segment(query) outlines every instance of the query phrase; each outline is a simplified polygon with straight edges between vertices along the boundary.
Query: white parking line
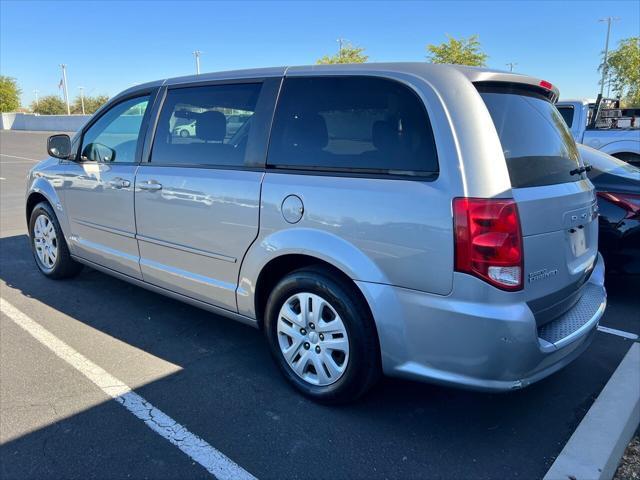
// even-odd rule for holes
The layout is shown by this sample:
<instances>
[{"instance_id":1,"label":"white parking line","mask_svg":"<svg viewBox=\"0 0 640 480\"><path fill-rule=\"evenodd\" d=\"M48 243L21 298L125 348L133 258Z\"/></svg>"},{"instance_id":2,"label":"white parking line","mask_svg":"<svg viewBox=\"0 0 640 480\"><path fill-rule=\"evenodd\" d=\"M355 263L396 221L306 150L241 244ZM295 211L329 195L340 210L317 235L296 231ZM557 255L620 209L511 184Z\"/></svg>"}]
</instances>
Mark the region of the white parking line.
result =
<instances>
[{"instance_id":1,"label":"white parking line","mask_svg":"<svg viewBox=\"0 0 640 480\"><path fill-rule=\"evenodd\" d=\"M19 159L28 160L34 162L39 162L40 160L27 157L18 156L5 154L0 154L0 156ZM9 162L4 162L7 163Z\"/></svg>"},{"instance_id":2,"label":"white parking line","mask_svg":"<svg viewBox=\"0 0 640 480\"><path fill-rule=\"evenodd\" d=\"M202 439L188 431L186 428L158 409L134 392L123 382L113 376L72 348L4 299L0 297L0 311L56 355L82 374L154 431L170 442L220 480L233 479L247 480L256 478Z\"/></svg>"},{"instance_id":3,"label":"white parking line","mask_svg":"<svg viewBox=\"0 0 640 480\"><path fill-rule=\"evenodd\" d=\"M635 334L604 326L600 325L599 324L598 329L598 330L604 333L612 334L632 340L638 340L639 336Z\"/></svg>"}]
</instances>

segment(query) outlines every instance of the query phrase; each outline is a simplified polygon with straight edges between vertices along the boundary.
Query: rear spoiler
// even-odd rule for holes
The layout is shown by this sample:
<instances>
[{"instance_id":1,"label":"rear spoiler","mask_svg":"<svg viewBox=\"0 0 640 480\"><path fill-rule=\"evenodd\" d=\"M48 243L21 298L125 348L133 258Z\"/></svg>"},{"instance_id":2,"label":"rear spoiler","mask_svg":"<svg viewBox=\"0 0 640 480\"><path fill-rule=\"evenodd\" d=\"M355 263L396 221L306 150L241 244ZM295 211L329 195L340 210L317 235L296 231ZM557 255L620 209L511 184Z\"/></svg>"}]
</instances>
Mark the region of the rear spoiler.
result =
<instances>
[{"instance_id":1,"label":"rear spoiler","mask_svg":"<svg viewBox=\"0 0 640 480\"><path fill-rule=\"evenodd\" d=\"M474 83L479 92L496 93L510 93L520 95L526 95L543 97L554 104L558 99L558 92L556 88L552 86L549 82L541 81L539 85L528 83L501 81L479 81Z\"/></svg>"}]
</instances>

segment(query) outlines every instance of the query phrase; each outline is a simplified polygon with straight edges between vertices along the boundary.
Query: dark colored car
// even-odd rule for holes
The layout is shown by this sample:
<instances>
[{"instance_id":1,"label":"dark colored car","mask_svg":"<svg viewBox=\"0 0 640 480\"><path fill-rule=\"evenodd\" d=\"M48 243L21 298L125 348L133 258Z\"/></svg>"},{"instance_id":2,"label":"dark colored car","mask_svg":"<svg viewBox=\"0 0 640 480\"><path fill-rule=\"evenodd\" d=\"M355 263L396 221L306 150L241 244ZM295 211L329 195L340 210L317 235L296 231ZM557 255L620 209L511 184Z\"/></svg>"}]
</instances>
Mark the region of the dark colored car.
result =
<instances>
[{"instance_id":1,"label":"dark colored car","mask_svg":"<svg viewBox=\"0 0 640 480\"><path fill-rule=\"evenodd\" d=\"M583 145L579 145L579 150L585 164L590 164L592 169L588 174L589 178L596 188L599 208L599 249L605 259L607 269L632 274L640 274L640 169L616 158L599 151Z\"/></svg>"}]
</instances>

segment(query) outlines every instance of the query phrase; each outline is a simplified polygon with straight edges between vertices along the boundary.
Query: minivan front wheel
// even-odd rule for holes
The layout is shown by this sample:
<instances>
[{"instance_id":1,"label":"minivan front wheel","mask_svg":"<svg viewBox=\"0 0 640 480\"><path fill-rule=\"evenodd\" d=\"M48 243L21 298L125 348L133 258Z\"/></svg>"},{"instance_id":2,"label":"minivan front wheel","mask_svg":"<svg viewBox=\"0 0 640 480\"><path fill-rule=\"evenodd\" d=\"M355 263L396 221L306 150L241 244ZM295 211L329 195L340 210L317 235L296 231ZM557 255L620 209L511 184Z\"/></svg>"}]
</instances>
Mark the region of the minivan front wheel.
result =
<instances>
[{"instance_id":1,"label":"minivan front wheel","mask_svg":"<svg viewBox=\"0 0 640 480\"><path fill-rule=\"evenodd\" d=\"M315 400L325 403L342 403L356 399L371 387L379 375L379 358L377 337L371 316L356 287L343 280L326 269L312 267L292 272L286 276L276 285L268 300L265 315L265 330L272 353L285 376L299 391Z\"/></svg>"},{"instance_id":2,"label":"minivan front wheel","mask_svg":"<svg viewBox=\"0 0 640 480\"><path fill-rule=\"evenodd\" d=\"M47 277L58 279L72 277L81 271L82 265L72 259L56 216L48 203L42 202L35 206L30 216L29 231L32 250L35 261L40 271Z\"/></svg>"}]
</instances>

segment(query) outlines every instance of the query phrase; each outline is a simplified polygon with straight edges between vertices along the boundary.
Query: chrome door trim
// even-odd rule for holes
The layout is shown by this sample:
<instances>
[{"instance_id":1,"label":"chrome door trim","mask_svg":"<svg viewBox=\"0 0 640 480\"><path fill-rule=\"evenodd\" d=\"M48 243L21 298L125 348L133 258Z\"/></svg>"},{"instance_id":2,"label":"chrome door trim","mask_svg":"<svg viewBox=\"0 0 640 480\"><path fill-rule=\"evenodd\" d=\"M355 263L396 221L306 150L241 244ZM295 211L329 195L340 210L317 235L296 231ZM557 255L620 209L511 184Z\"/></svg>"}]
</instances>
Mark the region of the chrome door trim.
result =
<instances>
[{"instance_id":1,"label":"chrome door trim","mask_svg":"<svg viewBox=\"0 0 640 480\"><path fill-rule=\"evenodd\" d=\"M237 263L237 258L198 249L171 242L164 241L138 234L136 235L137 240L140 241L179 250L189 253L233 263Z\"/></svg>"},{"instance_id":2,"label":"chrome door trim","mask_svg":"<svg viewBox=\"0 0 640 480\"><path fill-rule=\"evenodd\" d=\"M105 226L84 220L76 219L72 219L72 222L88 227L118 235L128 238L135 239L136 235L133 233Z\"/></svg>"},{"instance_id":3,"label":"chrome door trim","mask_svg":"<svg viewBox=\"0 0 640 480\"><path fill-rule=\"evenodd\" d=\"M123 252L92 241L75 235L70 236L71 242L91 250L101 252L107 253L121 260L125 260L129 262L133 265L139 266L139 257L128 254ZM107 268L111 271L116 271L118 270ZM78 258L85 260L83 257L78 256Z\"/></svg>"}]
</instances>

